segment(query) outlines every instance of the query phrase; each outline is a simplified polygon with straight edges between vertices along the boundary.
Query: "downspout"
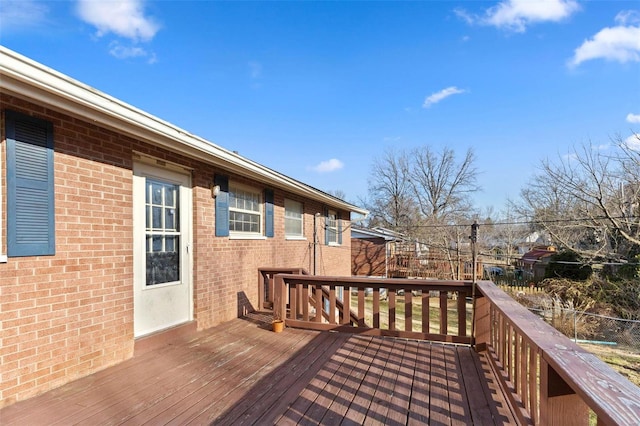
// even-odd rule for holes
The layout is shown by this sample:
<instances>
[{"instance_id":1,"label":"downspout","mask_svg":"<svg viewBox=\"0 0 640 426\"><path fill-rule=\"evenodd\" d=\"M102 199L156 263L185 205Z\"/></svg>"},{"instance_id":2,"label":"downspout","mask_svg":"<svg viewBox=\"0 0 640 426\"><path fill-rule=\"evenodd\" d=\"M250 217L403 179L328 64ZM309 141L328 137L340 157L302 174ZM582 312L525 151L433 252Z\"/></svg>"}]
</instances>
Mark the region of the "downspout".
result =
<instances>
[{"instance_id":1,"label":"downspout","mask_svg":"<svg viewBox=\"0 0 640 426\"><path fill-rule=\"evenodd\" d=\"M317 247L318 243L317 226L317 219L320 215L320 213L316 213L314 216L313 226L314 230L313 235L313 276L317 275Z\"/></svg>"},{"instance_id":2,"label":"downspout","mask_svg":"<svg viewBox=\"0 0 640 426\"><path fill-rule=\"evenodd\" d=\"M389 250L390 252L389 246L390 242L385 239L385 278L388 278L389 260Z\"/></svg>"}]
</instances>

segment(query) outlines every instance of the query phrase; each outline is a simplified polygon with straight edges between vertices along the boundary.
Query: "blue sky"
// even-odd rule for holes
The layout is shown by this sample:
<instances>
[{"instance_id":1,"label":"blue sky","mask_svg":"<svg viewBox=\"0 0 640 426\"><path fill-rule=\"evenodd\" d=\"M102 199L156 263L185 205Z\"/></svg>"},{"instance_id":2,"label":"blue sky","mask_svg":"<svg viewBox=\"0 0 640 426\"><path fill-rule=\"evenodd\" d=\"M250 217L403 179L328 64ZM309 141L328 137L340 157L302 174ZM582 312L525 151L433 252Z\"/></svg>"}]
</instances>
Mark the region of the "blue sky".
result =
<instances>
[{"instance_id":1,"label":"blue sky","mask_svg":"<svg viewBox=\"0 0 640 426\"><path fill-rule=\"evenodd\" d=\"M322 190L343 190L348 200L357 204L367 193L370 164L388 148L409 149L427 144L437 150L451 146L461 157L468 148L475 149L482 191L473 198L478 206L501 210L508 198L516 199L543 158L561 155L577 144L608 145L616 136L625 139L640 129L640 3L636 1L515 0L495 1L138 1L0 1L0 43L9 48L224 147Z\"/></svg>"}]
</instances>

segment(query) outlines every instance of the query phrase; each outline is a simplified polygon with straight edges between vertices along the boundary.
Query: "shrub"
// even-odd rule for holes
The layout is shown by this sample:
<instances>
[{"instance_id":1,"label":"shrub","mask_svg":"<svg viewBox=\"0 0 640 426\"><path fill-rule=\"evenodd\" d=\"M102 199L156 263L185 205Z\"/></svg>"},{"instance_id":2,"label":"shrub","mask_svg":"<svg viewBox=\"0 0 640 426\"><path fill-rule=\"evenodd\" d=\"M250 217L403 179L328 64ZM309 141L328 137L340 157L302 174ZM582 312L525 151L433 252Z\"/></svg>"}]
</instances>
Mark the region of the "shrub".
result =
<instances>
[{"instance_id":1,"label":"shrub","mask_svg":"<svg viewBox=\"0 0 640 426\"><path fill-rule=\"evenodd\" d=\"M550 257L550 261L545 270L545 278L563 278L573 280L587 280L592 274L592 267L581 263L582 260L577 253L570 251L564 251Z\"/></svg>"}]
</instances>

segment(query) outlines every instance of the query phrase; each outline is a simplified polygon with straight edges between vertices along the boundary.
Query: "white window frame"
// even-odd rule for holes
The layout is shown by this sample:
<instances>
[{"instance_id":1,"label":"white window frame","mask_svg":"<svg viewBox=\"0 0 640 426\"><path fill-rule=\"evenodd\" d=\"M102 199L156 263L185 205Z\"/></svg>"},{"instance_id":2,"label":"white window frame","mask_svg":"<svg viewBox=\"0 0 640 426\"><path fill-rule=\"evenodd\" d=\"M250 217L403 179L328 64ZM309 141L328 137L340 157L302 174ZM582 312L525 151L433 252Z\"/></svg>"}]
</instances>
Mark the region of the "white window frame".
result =
<instances>
[{"instance_id":1,"label":"white window frame","mask_svg":"<svg viewBox=\"0 0 640 426\"><path fill-rule=\"evenodd\" d=\"M328 245L332 246L336 246L340 245L339 242L338 231L339 233L338 224L338 215L337 211L333 210L328 210L326 219L325 217L326 223L326 232L333 231L334 239L332 240L327 236Z\"/></svg>"},{"instance_id":2,"label":"white window frame","mask_svg":"<svg viewBox=\"0 0 640 426\"><path fill-rule=\"evenodd\" d=\"M3 252L2 249L3 226L0 226L0 263L7 263L8 259L6 252ZM2 185L2 173L0 173L0 223L2 222L3 214L3 206L2 189L1 191ZM2 151L0 148L0 170L2 170ZM6 151L6 142L5 144L5 153ZM8 223L8 218L7 221Z\"/></svg>"},{"instance_id":3,"label":"white window frame","mask_svg":"<svg viewBox=\"0 0 640 426\"><path fill-rule=\"evenodd\" d=\"M264 235L265 227L264 220L264 202L263 191L251 186L229 182L229 237L237 239L261 239L266 238ZM253 215L258 215L258 232L233 230L231 217L233 212L242 213L247 213ZM258 211L238 208L232 205L235 198L231 195L237 192L242 192L252 194L258 197Z\"/></svg>"},{"instance_id":4,"label":"white window frame","mask_svg":"<svg viewBox=\"0 0 640 426\"><path fill-rule=\"evenodd\" d=\"M304 233L304 206L302 202L290 199L285 198L284 202L284 206L285 238L291 240L302 240L306 239ZM300 233L287 233L287 221L295 221L300 223ZM301 215L298 217L289 217L288 214L290 212ZM295 209L291 208L295 205Z\"/></svg>"}]
</instances>

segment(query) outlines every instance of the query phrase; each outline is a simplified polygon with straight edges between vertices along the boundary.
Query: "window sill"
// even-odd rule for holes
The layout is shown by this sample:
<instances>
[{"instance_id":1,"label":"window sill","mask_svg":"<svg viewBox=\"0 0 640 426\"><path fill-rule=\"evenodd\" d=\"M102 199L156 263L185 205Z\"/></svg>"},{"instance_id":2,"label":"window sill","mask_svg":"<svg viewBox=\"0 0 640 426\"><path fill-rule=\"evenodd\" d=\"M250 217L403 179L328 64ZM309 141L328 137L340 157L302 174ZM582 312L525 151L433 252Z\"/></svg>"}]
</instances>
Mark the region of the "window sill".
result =
<instances>
[{"instance_id":1,"label":"window sill","mask_svg":"<svg viewBox=\"0 0 640 426\"><path fill-rule=\"evenodd\" d=\"M8 261L8 257L5 255L0 255L0 263L7 263Z\"/></svg>"},{"instance_id":2,"label":"window sill","mask_svg":"<svg viewBox=\"0 0 640 426\"><path fill-rule=\"evenodd\" d=\"M306 237L302 236L285 236L285 240L300 241L306 241L307 239Z\"/></svg>"},{"instance_id":3,"label":"window sill","mask_svg":"<svg viewBox=\"0 0 640 426\"><path fill-rule=\"evenodd\" d=\"M267 237L263 235L253 234L230 234L229 237L230 240L265 240L268 238Z\"/></svg>"},{"instance_id":4,"label":"window sill","mask_svg":"<svg viewBox=\"0 0 640 426\"><path fill-rule=\"evenodd\" d=\"M329 246L336 247L340 247L341 245L341 244L333 242L331 242L327 245Z\"/></svg>"}]
</instances>

